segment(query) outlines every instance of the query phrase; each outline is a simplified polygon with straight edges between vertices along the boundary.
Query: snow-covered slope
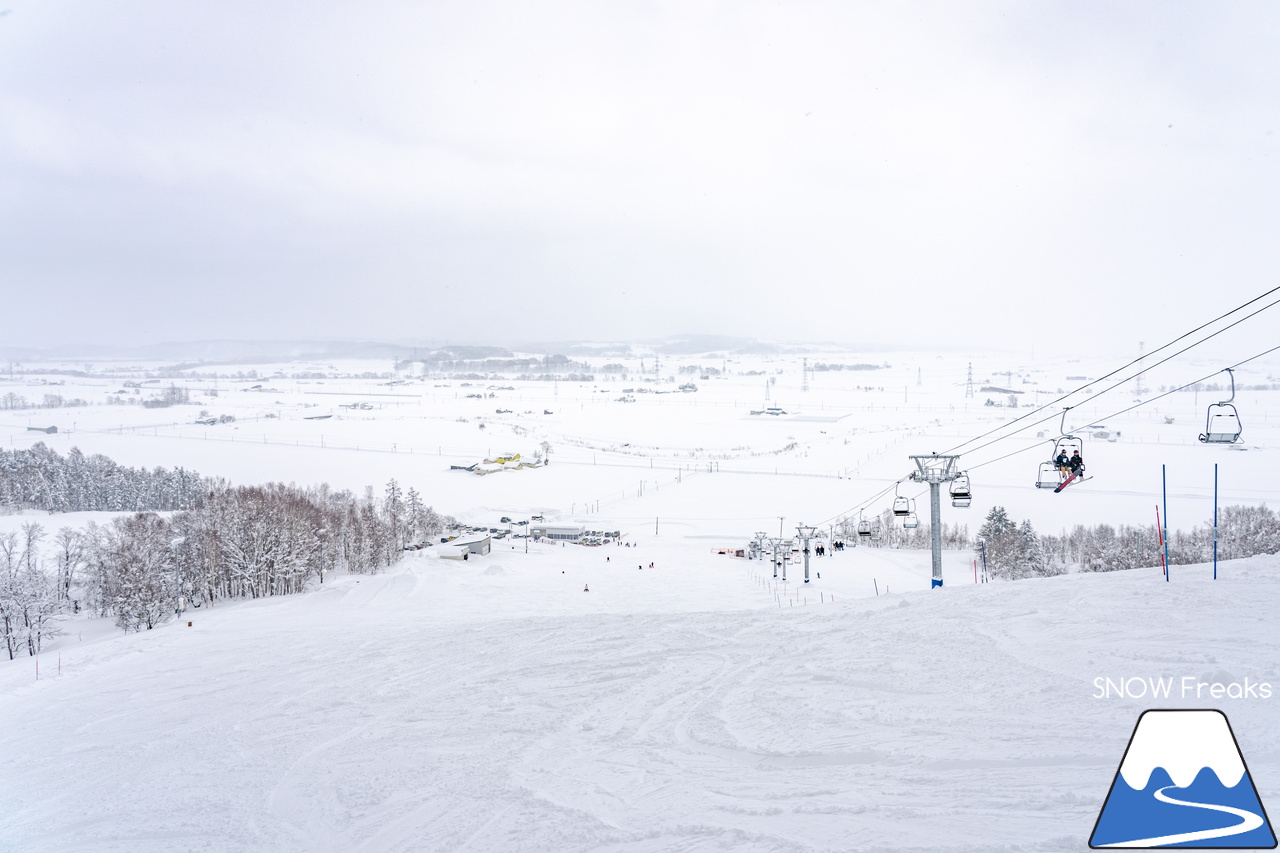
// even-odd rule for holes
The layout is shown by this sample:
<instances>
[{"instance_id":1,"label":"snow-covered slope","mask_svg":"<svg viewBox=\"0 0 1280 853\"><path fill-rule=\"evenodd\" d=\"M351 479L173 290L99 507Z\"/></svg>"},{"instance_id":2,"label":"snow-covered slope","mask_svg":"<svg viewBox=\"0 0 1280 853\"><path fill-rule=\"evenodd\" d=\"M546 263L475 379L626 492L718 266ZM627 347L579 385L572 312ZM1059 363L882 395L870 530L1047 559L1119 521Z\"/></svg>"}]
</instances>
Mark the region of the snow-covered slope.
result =
<instances>
[{"instance_id":1,"label":"snow-covered slope","mask_svg":"<svg viewBox=\"0 0 1280 853\"><path fill-rule=\"evenodd\" d=\"M1223 563L1217 582L1206 567L1180 567L1171 584L1156 569L874 595L862 578L884 554L861 548L820 562L823 578L798 592L775 590L761 565L718 556L688 561L651 538L637 548L498 550L486 560L447 563L421 551L380 577L341 578L316 593L219 607L138 635L63 640L42 658L39 682L29 659L0 667L0 845L7 851L621 851L1082 850L1145 699L1096 698L1095 678L1147 676L1279 683L1280 638L1274 630L1280 558ZM1275 699L1223 700L1264 804L1280 795L1280 707ZM899 553L897 571L924 581L928 557ZM1174 696L1159 707L1206 707Z\"/></svg>"}]
</instances>

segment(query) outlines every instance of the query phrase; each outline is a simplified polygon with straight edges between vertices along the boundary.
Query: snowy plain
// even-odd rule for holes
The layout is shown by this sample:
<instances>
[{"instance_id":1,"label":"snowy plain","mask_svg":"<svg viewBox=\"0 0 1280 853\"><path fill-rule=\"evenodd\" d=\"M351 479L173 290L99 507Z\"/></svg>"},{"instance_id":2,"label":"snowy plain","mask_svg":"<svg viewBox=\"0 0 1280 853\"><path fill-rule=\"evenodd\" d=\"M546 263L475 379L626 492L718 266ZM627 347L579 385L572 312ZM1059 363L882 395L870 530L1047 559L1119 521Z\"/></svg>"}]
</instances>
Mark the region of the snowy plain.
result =
<instances>
[{"instance_id":1,"label":"snowy plain","mask_svg":"<svg viewBox=\"0 0 1280 853\"><path fill-rule=\"evenodd\" d=\"M1229 716L1265 806L1280 796L1280 699L1096 698L1095 678L1280 683L1274 619L1280 558L1262 557L1210 566L1176 567L1167 583L1159 569L975 585L972 552L947 552L944 590L930 591L928 553L860 547L814 561L812 583L774 581L767 565L716 554L763 532L843 518L910 470L907 453L942 452L1020 413L982 404L1008 395L966 391L968 358L904 353L809 353L810 362L890 364L880 370L811 373L803 391L799 356L663 358L676 382L647 383L633 359L629 378L575 382L352 378L391 369L367 363L203 368L223 376L181 379L195 402L167 409L108 406L3 413L0 439L13 448L39 440L64 453L73 446L132 465L182 465L241 484L279 480L378 490L393 475L442 511L484 526L531 514L624 532L634 547L587 548L498 539L491 555L461 564L420 550L379 576L339 577L304 595L207 607L147 633L123 635L97 620L72 620L41 657L0 664L0 851L487 850L1083 850L1138 713L1149 707L1221 707ZM1086 444L1093 480L1057 496L1030 486L1059 418L968 457L976 498L968 511L944 506L943 521L976 527L994 504L1052 534L1077 523L1150 524L1168 465L1171 526L1185 528L1211 519L1213 463L1220 464L1221 503L1276 503L1277 391L1247 391L1237 396L1247 433L1241 449L1199 445L1205 405L1223 395L1186 391L1114 418L1136 396L1126 387L1081 408L1067 427L1101 423L1121 437ZM975 357L975 385L1024 390L1022 408L1116 365ZM100 365L51 389L18 375L0 390L101 398L156 366ZM448 468L502 452L529 453L551 444L551 466L479 477ZM50 530L85 518L0 516L3 530L36 519ZM1210 374L1214 366L1181 363L1168 385ZM720 367L725 378L675 373L681 363ZM234 424L195 425L198 410L236 416ZM1268 382L1276 364L1257 366L1248 383ZM691 379L698 392L659 394ZM771 404L788 415L750 415Z\"/></svg>"}]
</instances>

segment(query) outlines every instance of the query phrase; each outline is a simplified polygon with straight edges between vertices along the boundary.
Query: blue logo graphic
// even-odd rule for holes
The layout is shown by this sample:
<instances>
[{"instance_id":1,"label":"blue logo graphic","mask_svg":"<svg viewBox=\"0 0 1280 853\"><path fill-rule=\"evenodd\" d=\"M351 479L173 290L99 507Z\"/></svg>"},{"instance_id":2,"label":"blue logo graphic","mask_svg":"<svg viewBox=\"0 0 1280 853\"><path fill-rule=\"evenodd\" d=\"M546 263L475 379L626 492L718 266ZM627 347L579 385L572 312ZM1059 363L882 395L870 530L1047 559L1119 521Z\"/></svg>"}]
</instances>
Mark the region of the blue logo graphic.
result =
<instances>
[{"instance_id":1,"label":"blue logo graphic","mask_svg":"<svg viewBox=\"0 0 1280 853\"><path fill-rule=\"evenodd\" d=\"M1206 849L1273 849L1278 844L1226 716L1218 710L1148 710L1140 716L1088 843L1094 849L1113 848L1146 849L1176 847Z\"/></svg>"}]
</instances>

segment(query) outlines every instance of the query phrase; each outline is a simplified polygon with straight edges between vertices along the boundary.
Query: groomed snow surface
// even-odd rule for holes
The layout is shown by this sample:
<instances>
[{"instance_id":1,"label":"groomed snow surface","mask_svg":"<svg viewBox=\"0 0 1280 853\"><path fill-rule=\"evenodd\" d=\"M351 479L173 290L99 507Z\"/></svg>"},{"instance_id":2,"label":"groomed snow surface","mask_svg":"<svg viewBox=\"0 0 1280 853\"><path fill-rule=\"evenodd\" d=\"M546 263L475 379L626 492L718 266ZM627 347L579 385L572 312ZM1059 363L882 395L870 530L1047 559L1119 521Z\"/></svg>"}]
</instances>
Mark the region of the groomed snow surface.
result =
<instances>
[{"instance_id":1,"label":"groomed snow surface","mask_svg":"<svg viewBox=\"0 0 1280 853\"><path fill-rule=\"evenodd\" d=\"M38 660L0 661L0 852L207 851L1083 851L1139 714L1150 707L1219 707L1227 713L1264 805L1280 802L1280 699L1096 698L1095 679L1191 678L1220 684L1268 682L1280 694L1277 556L1207 566L1174 568L1171 583L1156 569L975 585L970 550L945 554L945 588L930 591L928 554L862 547L813 561L814 582L775 584L768 565L714 553L801 522L823 526L888 488L870 514L885 508L913 453L942 452L1019 414L965 395L969 360L925 354L830 353L822 361L892 367L809 374L806 392L799 356L664 358L664 373L695 362L724 369L690 394L671 393L679 380L649 381L638 358L623 359L632 377L585 383L497 380L468 384L419 377L391 386L357 378L388 364L255 366L257 379L180 378L195 404L164 409L105 404L106 399L147 398L163 386L142 370L56 375L55 392L91 405L8 413L0 422L4 445L105 453L124 465L181 465L243 485L275 480L379 492L391 476L445 513L491 528L505 515L621 531L636 548L533 545L496 539L491 555L461 563L414 551L381 576L332 578L308 594L203 608L152 631L124 636L106 620L72 619ZM994 504L1052 534L1083 524L1152 524L1167 464L1169 525L1184 530L1212 519L1214 463L1221 465L1221 504L1275 504L1276 391L1241 390L1244 443L1212 448L1195 441L1215 392L1184 392L1114 418L1136 392L1126 389L1072 411L1067 428L1104 424L1116 441L1089 436L1086 455L1094 479L1057 495L1030 486L1060 424L1057 413L1010 441L967 451L975 504L942 517L975 533ZM1023 392L1020 412L1120 363L1032 362L987 354L973 359L976 388L989 382ZM531 456L545 441L553 448L550 467L480 477L449 469L511 450ZM1232 352L1143 377L1150 388L1179 385L1252 353ZM35 519L50 533L105 514L0 516L0 531ZM0 390L42 400L44 378L0 376ZM1275 366L1255 365L1236 379L1257 389L1269 382ZM902 486L927 518L927 490ZM202 411L236 422L203 425ZM775 404L785 416L749 414Z\"/></svg>"},{"instance_id":2,"label":"groomed snow surface","mask_svg":"<svg viewBox=\"0 0 1280 853\"><path fill-rule=\"evenodd\" d=\"M528 555L503 543L486 559L458 563L416 551L382 576L338 578L315 593L201 609L149 633L61 639L42 659L39 682L30 659L0 668L0 845L4 851L852 851L1082 851L1139 713L1147 707L1204 707L1203 702L1093 698L1097 676L1193 676L1205 681L1280 680L1274 618L1280 558L1267 557L1222 564L1217 582L1208 567L1181 567L1167 584L1158 569L989 584L960 583L929 592L927 553L856 549L813 562L823 579L775 588L768 565L709 553L691 559L687 540L645 537L636 548L534 546ZM1275 700L1219 700L1231 720L1265 804L1280 792L1280 740ZM865 595L871 578L915 576L914 591Z\"/></svg>"}]
</instances>

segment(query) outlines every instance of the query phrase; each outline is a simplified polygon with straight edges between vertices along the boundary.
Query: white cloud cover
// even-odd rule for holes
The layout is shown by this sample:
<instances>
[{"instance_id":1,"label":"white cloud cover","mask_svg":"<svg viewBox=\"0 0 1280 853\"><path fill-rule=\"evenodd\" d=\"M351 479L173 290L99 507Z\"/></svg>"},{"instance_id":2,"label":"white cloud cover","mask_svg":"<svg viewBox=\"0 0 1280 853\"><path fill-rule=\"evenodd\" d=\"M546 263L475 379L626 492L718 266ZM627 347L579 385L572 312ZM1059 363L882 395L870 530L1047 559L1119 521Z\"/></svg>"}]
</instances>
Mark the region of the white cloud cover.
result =
<instances>
[{"instance_id":1,"label":"white cloud cover","mask_svg":"<svg viewBox=\"0 0 1280 853\"><path fill-rule=\"evenodd\" d=\"M1276 215L1274 9L1266 5L1138 4L508 3L440 4L76 3L18 4L0 22L1 289L24 310L4 342L25 344L214 337L621 338L686 330L904 344L1045 341L1060 334L1059 306L1082 320L1092 344L1132 351L1137 339L1164 340L1271 286Z\"/></svg>"}]
</instances>

